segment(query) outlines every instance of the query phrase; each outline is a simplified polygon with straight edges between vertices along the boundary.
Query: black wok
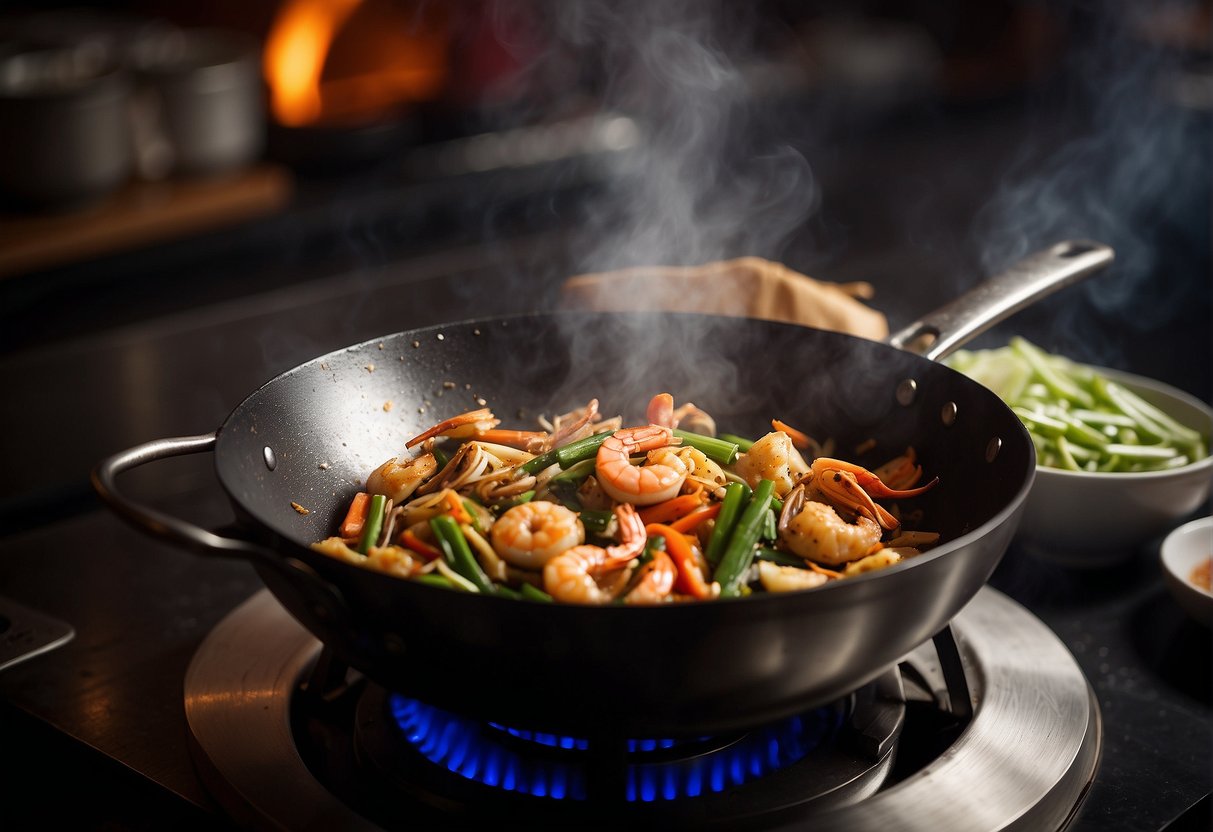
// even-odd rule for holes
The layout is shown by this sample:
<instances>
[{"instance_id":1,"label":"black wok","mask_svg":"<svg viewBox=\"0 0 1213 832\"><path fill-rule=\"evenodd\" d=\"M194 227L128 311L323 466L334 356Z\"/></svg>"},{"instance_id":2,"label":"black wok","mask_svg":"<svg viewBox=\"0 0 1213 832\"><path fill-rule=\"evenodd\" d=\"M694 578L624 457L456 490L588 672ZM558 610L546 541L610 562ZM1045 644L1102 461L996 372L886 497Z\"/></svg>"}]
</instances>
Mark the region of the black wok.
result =
<instances>
[{"instance_id":1,"label":"black wok","mask_svg":"<svg viewBox=\"0 0 1213 832\"><path fill-rule=\"evenodd\" d=\"M934 360L1031 301L1109 264L1113 253L1097 243L1063 243L1035 256L882 344L831 332L751 319L669 314L547 314L450 324L386 336L314 359L272 380L241 403L214 434L152 441L104 460L93 481L110 506L143 529L202 552L250 559L283 605L342 659L382 684L456 711L527 727L583 735L607 730L642 736L729 730L777 718L838 698L866 682L945 626L987 580L1008 545L1034 476L1035 451L1019 420L993 393ZM487 402L507 425L528 426L539 413L561 412L598 396L605 411L638 420L649 397L662 390L709 410L723 431L761 436L773 415L838 444L839 454L872 467L913 446L938 487L902 507L923 512L919 528L942 532L942 545L902 565L805 592L646 608L563 606L460 593L401 580L317 555L307 545L331 534L348 501L375 466L402 451L405 439L441 419ZM210 533L128 500L114 488L117 473L155 459L209 450L249 539ZM870 438L876 447L858 458L849 451ZM935 339L920 355L898 347Z\"/></svg>"}]
</instances>

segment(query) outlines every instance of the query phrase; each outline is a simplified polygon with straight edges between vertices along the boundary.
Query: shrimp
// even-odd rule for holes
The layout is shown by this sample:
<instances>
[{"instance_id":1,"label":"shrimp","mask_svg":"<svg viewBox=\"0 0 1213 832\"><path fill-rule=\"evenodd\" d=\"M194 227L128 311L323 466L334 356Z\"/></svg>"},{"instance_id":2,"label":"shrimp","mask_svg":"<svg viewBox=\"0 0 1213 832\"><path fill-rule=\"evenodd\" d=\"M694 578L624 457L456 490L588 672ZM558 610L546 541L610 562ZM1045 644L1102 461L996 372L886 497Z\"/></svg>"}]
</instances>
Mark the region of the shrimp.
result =
<instances>
[{"instance_id":1,"label":"shrimp","mask_svg":"<svg viewBox=\"0 0 1213 832\"><path fill-rule=\"evenodd\" d=\"M487 407L457 415L445 420L424 431L411 439L406 444L406 448L411 448L427 439L440 436L455 438L468 438L495 428L500 422Z\"/></svg>"},{"instance_id":2,"label":"shrimp","mask_svg":"<svg viewBox=\"0 0 1213 832\"><path fill-rule=\"evenodd\" d=\"M773 480L775 492L782 499L793 487L797 479L810 471L809 465L795 447L791 438L781 431L773 431L765 435L754 443L750 450L739 458L735 466L737 472L751 487L755 487L763 479Z\"/></svg>"},{"instance_id":3,"label":"shrimp","mask_svg":"<svg viewBox=\"0 0 1213 832\"><path fill-rule=\"evenodd\" d=\"M640 578L633 588L624 598L624 604L652 604L664 602L670 595L676 576L676 569L672 560L665 552L656 551L652 560L643 566Z\"/></svg>"},{"instance_id":4,"label":"shrimp","mask_svg":"<svg viewBox=\"0 0 1213 832\"><path fill-rule=\"evenodd\" d=\"M673 396L668 393L659 393L650 400L646 410L646 417L650 423L673 429L682 424L685 429L715 437L716 431L715 422L710 415L689 401L675 408Z\"/></svg>"},{"instance_id":5,"label":"shrimp","mask_svg":"<svg viewBox=\"0 0 1213 832\"><path fill-rule=\"evenodd\" d=\"M782 592L795 591L813 588L823 585L829 580L828 576L811 570L794 566L784 566L766 561L758 561L759 578L764 589L769 592Z\"/></svg>"},{"instance_id":6,"label":"shrimp","mask_svg":"<svg viewBox=\"0 0 1213 832\"><path fill-rule=\"evenodd\" d=\"M879 524L865 516L859 516L854 524L847 522L841 518L832 506L814 501L805 501L799 511L789 519L780 531L780 538L786 546L799 556L830 565L840 565L863 557L880 543L882 532Z\"/></svg>"},{"instance_id":7,"label":"shrimp","mask_svg":"<svg viewBox=\"0 0 1213 832\"><path fill-rule=\"evenodd\" d=\"M549 560L544 567L544 588L555 600L573 603L602 604L610 602L615 596L598 585L597 577L612 570L621 568L644 551L647 539L644 523L631 505L625 503L617 506L614 511L619 527L619 544L606 548L590 545L575 546ZM669 580L672 587L673 575Z\"/></svg>"},{"instance_id":8,"label":"shrimp","mask_svg":"<svg viewBox=\"0 0 1213 832\"><path fill-rule=\"evenodd\" d=\"M805 478L809 488L808 497L825 502L844 512L876 521L885 529L892 530L899 526L900 522L892 513L875 503L873 497L894 498L904 498L916 496L930 489L938 482L938 477L922 487L905 490L894 490L885 485L877 475L860 466L840 460L823 457L818 457L812 464L809 477Z\"/></svg>"},{"instance_id":9,"label":"shrimp","mask_svg":"<svg viewBox=\"0 0 1213 832\"><path fill-rule=\"evenodd\" d=\"M680 441L673 437L671 428L653 424L646 427L618 430L604 441L597 452L596 463L597 478L602 489L617 502L638 505L649 505L670 499L678 494L688 474L687 467L670 447ZM633 454L655 450L642 466L632 466L629 457Z\"/></svg>"},{"instance_id":10,"label":"shrimp","mask_svg":"<svg viewBox=\"0 0 1213 832\"><path fill-rule=\"evenodd\" d=\"M419 486L436 472L438 467L435 456L431 453L426 453L412 459L393 458L384 463L368 477L365 489L369 494L380 494L388 497L396 503L401 503L408 499Z\"/></svg>"},{"instance_id":11,"label":"shrimp","mask_svg":"<svg viewBox=\"0 0 1213 832\"><path fill-rule=\"evenodd\" d=\"M903 558L899 552L888 549L882 549L847 565L844 570L844 577L853 577L868 572L886 568L900 562Z\"/></svg>"},{"instance_id":12,"label":"shrimp","mask_svg":"<svg viewBox=\"0 0 1213 832\"><path fill-rule=\"evenodd\" d=\"M492 548L506 561L515 566L537 570L543 568L555 557L582 544L585 538L584 527L577 514L559 504L545 501L533 501L520 504L509 509L493 524L490 533Z\"/></svg>"}]
</instances>

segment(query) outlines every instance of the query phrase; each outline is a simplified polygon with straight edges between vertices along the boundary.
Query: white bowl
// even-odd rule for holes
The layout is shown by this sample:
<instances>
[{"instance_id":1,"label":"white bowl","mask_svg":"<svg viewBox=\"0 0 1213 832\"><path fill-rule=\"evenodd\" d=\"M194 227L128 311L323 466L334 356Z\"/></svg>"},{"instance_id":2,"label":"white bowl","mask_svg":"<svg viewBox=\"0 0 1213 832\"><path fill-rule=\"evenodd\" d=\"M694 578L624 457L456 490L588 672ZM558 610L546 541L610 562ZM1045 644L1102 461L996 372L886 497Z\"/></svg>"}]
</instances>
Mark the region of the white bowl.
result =
<instances>
[{"instance_id":1,"label":"white bowl","mask_svg":"<svg viewBox=\"0 0 1213 832\"><path fill-rule=\"evenodd\" d=\"M1018 532L1019 540L1037 556L1072 566L1101 567L1129 559L1140 545L1162 534L1206 504L1213 486L1213 456L1185 466L1165 471L1134 473L1100 473L1078 472L1038 466L1034 485L1028 498ZM1182 423L1209 436L1213 428L1213 408L1182 391L1146 378L1099 367L1104 376L1126 387Z\"/></svg>"},{"instance_id":2,"label":"white bowl","mask_svg":"<svg viewBox=\"0 0 1213 832\"><path fill-rule=\"evenodd\" d=\"M1163 541L1160 556L1167 585L1181 607L1194 618L1213 627L1213 593L1195 584L1192 580L1193 570L1213 555L1213 517L1205 517L1188 523L1171 532Z\"/></svg>"}]
</instances>

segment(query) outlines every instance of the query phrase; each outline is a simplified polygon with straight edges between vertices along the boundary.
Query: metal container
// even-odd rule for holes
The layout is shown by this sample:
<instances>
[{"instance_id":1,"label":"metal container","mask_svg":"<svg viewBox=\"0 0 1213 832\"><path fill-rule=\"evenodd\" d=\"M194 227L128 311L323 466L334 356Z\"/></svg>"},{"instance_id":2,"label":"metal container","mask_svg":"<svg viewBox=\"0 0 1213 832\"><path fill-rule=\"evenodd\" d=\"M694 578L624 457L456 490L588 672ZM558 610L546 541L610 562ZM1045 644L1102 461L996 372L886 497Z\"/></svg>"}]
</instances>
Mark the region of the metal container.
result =
<instances>
[{"instance_id":1,"label":"metal container","mask_svg":"<svg viewBox=\"0 0 1213 832\"><path fill-rule=\"evenodd\" d=\"M132 150L129 114L132 83L127 72L110 61L104 51L83 46L19 51L0 60L0 189L17 203L42 207L68 207L95 199L123 183L132 171Z\"/></svg>"}]
</instances>

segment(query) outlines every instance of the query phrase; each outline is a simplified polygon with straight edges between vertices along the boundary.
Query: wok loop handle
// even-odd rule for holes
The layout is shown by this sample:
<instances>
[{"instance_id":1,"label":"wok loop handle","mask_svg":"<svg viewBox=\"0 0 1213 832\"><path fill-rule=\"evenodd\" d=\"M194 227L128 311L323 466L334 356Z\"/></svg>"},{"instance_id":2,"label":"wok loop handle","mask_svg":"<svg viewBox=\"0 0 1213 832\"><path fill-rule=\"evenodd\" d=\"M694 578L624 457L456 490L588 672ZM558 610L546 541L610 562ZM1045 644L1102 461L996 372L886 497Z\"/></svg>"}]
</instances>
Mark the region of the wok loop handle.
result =
<instances>
[{"instance_id":1,"label":"wok loop handle","mask_svg":"<svg viewBox=\"0 0 1213 832\"><path fill-rule=\"evenodd\" d=\"M248 541L219 535L140 503L124 495L118 490L116 479L118 474L158 460L213 451L218 435L213 432L194 436L166 438L150 441L112 455L101 462L92 473L92 483L99 496L121 517L146 533L201 554L243 558L260 561L276 559L269 550Z\"/></svg>"},{"instance_id":2,"label":"wok loop handle","mask_svg":"<svg viewBox=\"0 0 1213 832\"><path fill-rule=\"evenodd\" d=\"M313 620L303 622L315 631L348 627L348 608L338 591L306 564L295 558L281 556L269 548L248 540L220 535L131 499L118 489L116 480L119 474L151 462L182 456L213 451L217 441L217 432L193 436L156 439L114 454L102 461L91 474L92 484L103 501L123 519L147 534L175 544L202 555L241 558L268 569L273 577L275 594L288 592L294 595Z\"/></svg>"},{"instance_id":3,"label":"wok loop handle","mask_svg":"<svg viewBox=\"0 0 1213 832\"><path fill-rule=\"evenodd\" d=\"M982 283L960 297L888 337L887 344L919 354L933 361L941 360L995 324L1033 303L1066 286L1076 283L1108 266L1114 260L1114 252L1108 245L1086 240L1071 240L1062 242L1028 256L1000 274Z\"/></svg>"}]
</instances>

